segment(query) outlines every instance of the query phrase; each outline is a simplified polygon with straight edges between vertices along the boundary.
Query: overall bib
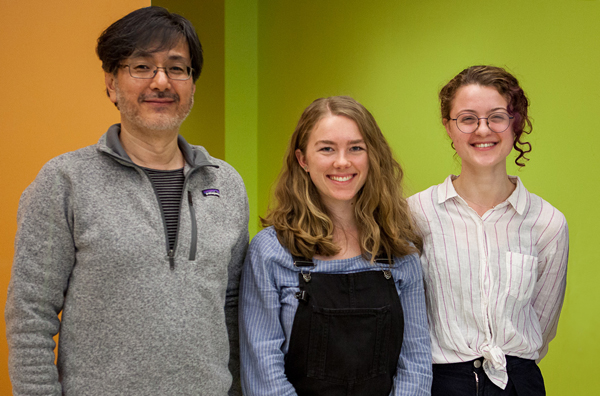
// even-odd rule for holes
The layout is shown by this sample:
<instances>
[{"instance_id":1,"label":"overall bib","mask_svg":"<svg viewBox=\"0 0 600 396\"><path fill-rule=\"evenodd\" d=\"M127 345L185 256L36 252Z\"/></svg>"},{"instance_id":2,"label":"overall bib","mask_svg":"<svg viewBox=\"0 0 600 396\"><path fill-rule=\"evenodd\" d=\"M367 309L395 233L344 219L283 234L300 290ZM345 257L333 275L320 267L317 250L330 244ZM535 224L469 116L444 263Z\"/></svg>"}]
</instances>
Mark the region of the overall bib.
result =
<instances>
[{"instance_id":1,"label":"overall bib","mask_svg":"<svg viewBox=\"0 0 600 396\"><path fill-rule=\"evenodd\" d=\"M312 261L295 257L294 265L303 269L299 276L299 292L295 294L299 301L292 329L288 352L285 357L285 374L299 396L325 395L330 396L388 396L391 392L402 343L404 322L400 300L390 271L367 271L345 274L307 273L305 267L314 267ZM388 263L388 260L378 260L379 263Z\"/></svg>"}]
</instances>

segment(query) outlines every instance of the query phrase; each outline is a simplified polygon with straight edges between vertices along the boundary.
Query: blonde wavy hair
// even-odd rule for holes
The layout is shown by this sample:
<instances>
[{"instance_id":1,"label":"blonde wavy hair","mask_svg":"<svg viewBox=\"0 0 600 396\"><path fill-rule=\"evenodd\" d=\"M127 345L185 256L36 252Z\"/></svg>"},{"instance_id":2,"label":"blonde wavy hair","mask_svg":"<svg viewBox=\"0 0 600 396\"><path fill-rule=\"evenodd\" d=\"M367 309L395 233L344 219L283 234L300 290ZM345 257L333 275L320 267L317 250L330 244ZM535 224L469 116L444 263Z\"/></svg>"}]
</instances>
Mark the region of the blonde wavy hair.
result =
<instances>
[{"instance_id":1,"label":"blonde wavy hair","mask_svg":"<svg viewBox=\"0 0 600 396\"><path fill-rule=\"evenodd\" d=\"M363 257L373 262L377 256L385 258L400 257L422 250L422 241L412 219L409 207L402 193L403 172L398 162L394 159L391 149L371 113L363 106L352 98L344 96L335 96L316 100L304 110L290 141L274 192L274 196L266 216L261 219L263 227L271 226L275 228L280 243L296 256L311 258L315 255L333 256L341 249L333 241L334 225L330 215L308 173L303 170L297 160L295 153L298 148L305 154L309 135L321 119L331 115L347 117L356 123L366 144L369 163L369 169L365 184L357 194L355 212L359 233L359 242Z\"/></svg>"}]
</instances>

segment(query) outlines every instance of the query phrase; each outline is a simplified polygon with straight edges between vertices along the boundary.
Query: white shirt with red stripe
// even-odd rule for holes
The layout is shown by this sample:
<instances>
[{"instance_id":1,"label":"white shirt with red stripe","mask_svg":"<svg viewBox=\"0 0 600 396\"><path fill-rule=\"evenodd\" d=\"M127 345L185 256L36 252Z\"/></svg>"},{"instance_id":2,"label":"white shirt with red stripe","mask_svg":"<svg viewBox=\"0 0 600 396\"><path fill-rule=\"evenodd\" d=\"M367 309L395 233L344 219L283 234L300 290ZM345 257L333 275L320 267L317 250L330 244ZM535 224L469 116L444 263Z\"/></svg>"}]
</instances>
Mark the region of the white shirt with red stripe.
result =
<instances>
[{"instance_id":1,"label":"white shirt with red stripe","mask_svg":"<svg viewBox=\"0 0 600 396\"><path fill-rule=\"evenodd\" d=\"M424 247L421 259L423 270L432 347L433 363L457 363L484 357L484 371L492 382L504 390L508 381L505 354L538 361L546 354L549 342L554 338L565 293L568 252L568 227L563 214L541 198L527 191L518 177L508 176L517 187L506 201L489 210L481 218L457 193L451 181L458 176L451 175L443 183L416 194L408 199L416 221L423 234Z\"/></svg>"}]
</instances>

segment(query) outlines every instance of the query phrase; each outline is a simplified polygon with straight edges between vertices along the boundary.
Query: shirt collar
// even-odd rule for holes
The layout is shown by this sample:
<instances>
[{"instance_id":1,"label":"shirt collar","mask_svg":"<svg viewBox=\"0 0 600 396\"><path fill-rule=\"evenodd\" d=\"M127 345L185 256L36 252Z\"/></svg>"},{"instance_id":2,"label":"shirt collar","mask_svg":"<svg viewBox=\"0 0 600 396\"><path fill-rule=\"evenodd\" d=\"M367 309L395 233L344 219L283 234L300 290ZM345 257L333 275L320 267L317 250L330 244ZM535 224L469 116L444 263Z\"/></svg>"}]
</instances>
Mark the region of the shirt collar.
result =
<instances>
[{"instance_id":1,"label":"shirt collar","mask_svg":"<svg viewBox=\"0 0 600 396\"><path fill-rule=\"evenodd\" d=\"M508 197L507 201L512 205L519 215L522 215L525 210L527 206L528 196L529 195L526 189L518 176L509 176L510 180L515 183L516 181L516 187L512 194Z\"/></svg>"},{"instance_id":2,"label":"shirt collar","mask_svg":"<svg viewBox=\"0 0 600 396\"><path fill-rule=\"evenodd\" d=\"M205 152L191 145L180 135L178 135L178 145L183 155L186 162L186 167L194 167L209 166L219 168L219 166L211 161ZM119 157L129 162L133 163L121 144L119 137L121 129L121 124L114 124L108 129L107 133L100 138L99 143L103 147L107 148Z\"/></svg>"},{"instance_id":3,"label":"shirt collar","mask_svg":"<svg viewBox=\"0 0 600 396\"><path fill-rule=\"evenodd\" d=\"M452 174L447 177L443 183L438 186L438 204L441 204L450 199L454 197L459 196L458 195L453 185L452 181L458 177L458 176Z\"/></svg>"},{"instance_id":4,"label":"shirt collar","mask_svg":"<svg viewBox=\"0 0 600 396\"><path fill-rule=\"evenodd\" d=\"M528 194L526 189L518 176L509 176L509 179L514 183L516 183L516 187L512 194L508 197L507 202L512 205L519 215L522 215L527 205L527 200ZM453 185L452 181L459 176L453 175L449 175L442 184L438 185L438 204L441 204L454 197L459 197Z\"/></svg>"}]
</instances>

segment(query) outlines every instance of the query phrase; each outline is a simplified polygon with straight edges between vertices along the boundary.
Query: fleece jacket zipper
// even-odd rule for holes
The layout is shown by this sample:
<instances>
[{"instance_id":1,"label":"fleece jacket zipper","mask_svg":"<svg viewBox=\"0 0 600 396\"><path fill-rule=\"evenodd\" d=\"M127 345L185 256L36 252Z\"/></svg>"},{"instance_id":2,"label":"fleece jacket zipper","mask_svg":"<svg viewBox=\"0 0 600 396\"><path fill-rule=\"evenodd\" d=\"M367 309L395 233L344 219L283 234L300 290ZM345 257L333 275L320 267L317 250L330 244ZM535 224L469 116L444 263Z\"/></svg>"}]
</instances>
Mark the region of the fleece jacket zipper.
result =
<instances>
[{"instance_id":1,"label":"fleece jacket zipper","mask_svg":"<svg viewBox=\"0 0 600 396\"><path fill-rule=\"evenodd\" d=\"M187 189L188 202L190 213L191 232L190 251L189 260L195 260L197 245L197 223L195 213L195 208L193 207L192 194L187 188L189 178L193 172L200 168L198 167L195 168L191 169L185 177L182 192L180 206L177 223L177 230L173 249L169 249L168 236L166 221L162 207L159 201L159 206L161 210L161 214L163 221L164 228L169 260L170 269L174 271L175 263L174 258L180 231L181 209L186 191ZM152 184L156 197L158 201L158 195L153 183Z\"/></svg>"},{"instance_id":2,"label":"fleece jacket zipper","mask_svg":"<svg viewBox=\"0 0 600 396\"><path fill-rule=\"evenodd\" d=\"M188 202L190 214L191 222L191 238L190 251L189 260L194 261L196 256L197 244L197 224L195 212L195 209L193 205L192 195L191 191L187 190L188 198Z\"/></svg>"},{"instance_id":3,"label":"fleece jacket zipper","mask_svg":"<svg viewBox=\"0 0 600 396\"><path fill-rule=\"evenodd\" d=\"M153 180L141 169L140 169L146 176L150 182L160 210L163 226L165 236L165 240L170 269L174 271L175 265L175 251L176 249L180 231L181 209L186 191L189 178L193 172L201 167L197 167L192 169L191 169L185 177L182 189L181 200L180 202L177 223L177 229L175 239L173 244L174 248L170 249L165 215L161 204ZM193 208L191 191L187 191L188 198L188 202L191 218L190 217L191 227L190 260L194 260L196 255L197 246L197 225L194 206Z\"/></svg>"}]
</instances>

